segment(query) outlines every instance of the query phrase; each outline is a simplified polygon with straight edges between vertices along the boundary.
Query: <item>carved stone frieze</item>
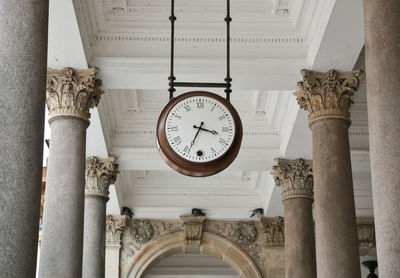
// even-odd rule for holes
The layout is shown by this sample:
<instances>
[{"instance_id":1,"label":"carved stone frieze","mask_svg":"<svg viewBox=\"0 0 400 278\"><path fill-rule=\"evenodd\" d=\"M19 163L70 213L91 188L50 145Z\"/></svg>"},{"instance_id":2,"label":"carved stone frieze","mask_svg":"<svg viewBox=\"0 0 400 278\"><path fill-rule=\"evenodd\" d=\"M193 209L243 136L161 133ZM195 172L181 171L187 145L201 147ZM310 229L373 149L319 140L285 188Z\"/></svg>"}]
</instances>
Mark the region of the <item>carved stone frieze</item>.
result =
<instances>
[{"instance_id":1,"label":"carved stone frieze","mask_svg":"<svg viewBox=\"0 0 400 278\"><path fill-rule=\"evenodd\" d=\"M91 157L86 160L87 168L85 174L85 195L95 195L104 197L108 199L109 191L109 186L115 183L119 171L117 170L118 166L116 163L117 157L109 157L105 159L100 159L95 157Z\"/></svg>"},{"instance_id":2,"label":"carved stone frieze","mask_svg":"<svg viewBox=\"0 0 400 278\"><path fill-rule=\"evenodd\" d=\"M203 223L205 219L205 216L182 216L179 218L181 218L184 228L185 239L185 243L189 245L194 244L199 245L201 244L203 229Z\"/></svg>"},{"instance_id":3,"label":"carved stone frieze","mask_svg":"<svg viewBox=\"0 0 400 278\"><path fill-rule=\"evenodd\" d=\"M236 242L237 242L242 245L248 245L252 243L257 239L258 233L256 226L251 222L240 222L236 225L233 236Z\"/></svg>"},{"instance_id":4,"label":"carved stone frieze","mask_svg":"<svg viewBox=\"0 0 400 278\"><path fill-rule=\"evenodd\" d=\"M63 116L75 117L80 118L89 122L90 115L89 110L97 105L103 92L100 88L101 84L101 80L95 78L96 74L99 71L95 68L91 68L83 70L76 70L67 67L62 70L48 69L47 74L46 97L46 103L49 110L50 121L56 117Z\"/></svg>"},{"instance_id":5,"label":"carved stone frieze","mask_svg":"<svg viewBox=\"0 0 400 278\"><path fill-rule=\"evenodd\" d=\"M132 236L134 241L140 246L147 243L153 238L154 232L153 228L149 220L134 220L131 225L130 232L131 236Z\"/></svg>"},{"instance_id":6,"label":"carved stone frieze","mask_svg":"<svg viewBox=\"0 0 400 278\"><path fill-rule=\"evenodd\" d=\"M261 220L263 224L264 232L266 236L266 245L269 247L284 247L284 218L282 217L277 217L275 218L262 218Z\"/></svg>"},{"instance_id":7,"label":"carved stone frieze","mask_svg":"<svg viewBox=\"0 0 400 278\"><path fill-rule=\"evenodd\" d=\"M325 73L306 70L302 70L303 82L298 82L298 90L294 93L301 108L306 109L309 113L309 124L318 119L327 118L338 118L350 121L350 115L349 108L353 102L351 98L357 90L359 86L359 81L358 77L362 74L362 70L357 70L350 72L338 72L334 70L331 70Z\"/></svg>"},{"instance_id":8,"label":"carved stone frieze","mask_svg":"<svg viewBox=\"0 0 400 278\"><path fill-rule=\"evenodd\" d=\"M107 215L106 218L106 245L111 246L120 246L121 242L121 235L124 230L126 226L127 221L127 217L125 216L119 216Z\"/></svg>"},{"instance_id":9,"label":"carved stone frieze","mask_svg":"<svg viewBox=\"0 0 400 278\"><path fill-rule=\"evenodd\" d=\"M273 175L275 182L277 186L281 187L282 191L282 199L283 201L290 198L297 198L299 197L313 199L313 179L312 160L306 160L302 159L290 160L279 158L273 160L278 164L273 167L273 171L271 174Z\"/></svg>"}]
</instances>

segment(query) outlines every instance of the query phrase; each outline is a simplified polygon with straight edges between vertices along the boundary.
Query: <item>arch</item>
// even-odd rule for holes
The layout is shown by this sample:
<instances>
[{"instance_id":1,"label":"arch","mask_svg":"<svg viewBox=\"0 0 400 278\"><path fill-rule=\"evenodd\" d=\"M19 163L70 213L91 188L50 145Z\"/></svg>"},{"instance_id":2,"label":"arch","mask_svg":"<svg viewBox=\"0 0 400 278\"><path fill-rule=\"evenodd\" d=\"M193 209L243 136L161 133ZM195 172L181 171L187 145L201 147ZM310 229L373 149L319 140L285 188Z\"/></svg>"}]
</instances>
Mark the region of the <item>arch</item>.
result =
<instances>
[{"instance_id":1,"label":"arch","mask_svg":"<svg viewBox=\"0 0 400 278\"><path fill-rule=\"evenodd\" d=\"M241 278L263 278L252 259L242 250L242 249L232 242L218 235L207 232L203 232L202 239L202 243L200 246L194 245L185 245L184 238L184 232L181 231L165 235L149 243L138 255L130 269L127 276L129 278L144 278L145 274L156 264L162 260L172 255L180 253L199 253L211 255L220 259L228 264Z\"/></svg>"}]
</instances>

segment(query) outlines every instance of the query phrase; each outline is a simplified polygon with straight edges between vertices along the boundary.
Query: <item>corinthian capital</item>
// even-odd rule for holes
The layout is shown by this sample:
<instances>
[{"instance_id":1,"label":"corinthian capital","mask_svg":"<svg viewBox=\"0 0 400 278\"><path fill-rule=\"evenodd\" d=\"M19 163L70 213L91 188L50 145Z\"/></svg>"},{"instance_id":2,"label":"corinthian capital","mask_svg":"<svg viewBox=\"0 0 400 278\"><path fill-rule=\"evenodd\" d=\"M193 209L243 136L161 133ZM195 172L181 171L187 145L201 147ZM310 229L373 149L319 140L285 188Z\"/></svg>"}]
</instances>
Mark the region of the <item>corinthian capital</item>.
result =
<instances>
[{"instance_id":1,"label":"corinthian capital","mask_svg":"<svg viewBox=\"0 0 400 278\"><path fill-rule=\"evenodd\" d=\"M276 185L282 188L282 199L283 201L290 198L295 198L299 197L313 199L313 181L312 160L306 160L302 159L290 160L280 158L276 158L274 161L278 164L273 167L273 171L271 174L273 175Z\"/></svg>"},{"instance_id":2,"label":"corinthian capital","mask_svg":"<svg viewBox=\"0 0 400 278\"><path fill-rule=\"evenodd\" d=\"M351 98L357 90L359 86L359 81L358 77L362 74L362 70L357 70L350 72L343 72L341 73L331 70L325 73L306 70L302 70L303 82L298 82L298 90L294 93L301 108L309 111L309 124L318 119L325 118L337 118L344 119L350 122L350 115L349 108L353 102Z\"/></svg>"},{"instance_id":3,"label":"corinthian capital","mask_svg":"<svg viewBox=\"0 0 400 278\"><path fill-rule=\"evenodd\" d=\"M118 172L117 167L118 165L114 162L118 159L115 157L111 157L104 159L99 159L95 157L90 157L87 161L87 166L85 178L85 195L95 195L102 196L108 199L109 191L109 185L115 183Z\"/></svg>"},{"instance_id":4,"label":"corinthian capital","mask_svg":"<svg viewBox=\"0 0 400 278\"><path fill-rule=\"evenodd\" d=\"M71 68L65 68L62 70L48 69L47 74L46 99L46 103L49 110L50 121L56 117L63 116L75 117L80 118L89 122L90 115L89 110L97 105L103 92L100 88L101 84L101 80L95 78L95 74L99 71L95 68L91 68L83 70L75 70Z\"/></svg>"},{"instance_id":5,"label":"corinthian capital","mask_svg":"<svg viewBox=\"0 0 400 278\"><path fill-rule=\"evenodd\" d=\"M125 229L127 222L127 217L125 216L119 216L107 215L106 218L106 243L109 247L110 245L115 246L120 246L121 242L121 236L123 232Z\"/></svg>"}]
</instances>

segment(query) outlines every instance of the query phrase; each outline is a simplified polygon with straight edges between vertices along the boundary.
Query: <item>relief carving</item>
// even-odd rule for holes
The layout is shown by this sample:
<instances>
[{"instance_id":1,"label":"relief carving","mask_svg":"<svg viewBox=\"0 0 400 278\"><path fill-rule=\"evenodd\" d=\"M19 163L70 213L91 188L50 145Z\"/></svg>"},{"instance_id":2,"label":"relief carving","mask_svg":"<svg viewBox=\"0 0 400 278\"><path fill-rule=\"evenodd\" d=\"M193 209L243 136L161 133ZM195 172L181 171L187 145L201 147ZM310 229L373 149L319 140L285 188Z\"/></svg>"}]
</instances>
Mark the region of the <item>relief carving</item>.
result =
<instances>
[{"instance_id":1,"label":"relief carving","mask_svg":"<svg viewBox=\"0 0 400 278\"><path fill-rule=\"evenodd\" d=\"M103 92L100 88L101 84L101 80L95 78L98 69L94 68L90 68L85 70L76 70L67 67L62 70L48 69L47 73L46 96L46 103L49 110L50 121L56 117L63 116L77 117L89 122L90 115L89 110L92 108L97 106L101 95Z\"/></svg>"},{"instance_id":2,"label":"relief carving","mask_svg":"<svg viewBox=\"0 0 400 278\"><path fill-rule=\"evenodd\" d=\"M182 216L180 217L183 223L184 229L185 239L185 243L189 245L192 244L200 245L201 244L203 228L203 223L205 219L205 216Z\"/></svg>"},{"instance_id":3,"label":"relief carving","mask_svg":"<svg viewBox=\"0 0 400 278\"><path fill-rule=\"evenodd\" d=\"M86 161L87 167L85 174L85 195L96 195L104 197L108 199L109 193L109 186L115 183L119 171L117 170L118 166L116 163L117 157L111 157L104 159L99 159L95 157L91 157Z\"/></svg>"},{"instance_id":4,"label":"relief carving","mask_svg":"<svg viewBox=\"0 0 400 278\"><path fill-rule=\"evenodd\" d=\"M266 236L266 245L269 247L284 247L284 218L282 217L277 217L274 219L263 218L262 221L264 229L264 232Z\"/></svg>"},{"instance_id":5,"label":"relief carving","mask_svg":"<svg viewBox=\"0 0 400 278\"><path fill-rule=\"evenodd\" d=\"M359 81L358 77L362 74L362 70L357 70L350 72L346 72L340 73L334 70L331 70L325 73L306 70L302 70L303 82L298 82L298 90L294 93L301 108L307 110L309 113L309 124L311 124L314 120L324 118L340 118L350 121L350 114L349 110L350 106L353 102L351 98L357 90L359 86Z\"/></svg>"},{"instance_id":6,"label":"relief carving","mask_svg":"<svg viewBox=\"0 0 400 278\"><path fill-rule=\"evenodd\" d=\"M273 170L272 174L274 178L276 186L281 187L282 191L282 200L299 197L313 199L313 179L312 160L307 160L301 159L291 160L279 158L273 159L278 165L273 166Z\"/></svg>"},{"instance_id":7,"label":"relief carving","mask_svg":"<svg viewBox=\"0 0 400 278\"><path fill-rule=\"evenodd\" d=\"M127 217L125 216L119 216L107 215L106 218L106 245L111 246L109 245L116 246L120 246L121 242L121 235L123 232L126 226L127 221Z\"/></svg>"},{"instance_id":8,"label":"relief carving","mask_svg":"<svg viewBox=\"0 0 400 278\"><path fill-rule=\"evenodd\" d=\"M153 238L154 232L149 220L134 220L131 225L130 232L131 236L132 236L134 241L139 247L140 250L140 246L147 243Z\"/></svg>"},{"instance_id":9,"label":"relief carving","mask_svg":"<svg viewBox=\"0 0 400 278\"><path fill-rule=\"evenodd\" d=\"M236 242L237 242L242 245L248 245L254 242L257 238L258 234L257 229L254 224L255 223L249 222L240 222L236 225L235 230L233 236Z\"/></svg>"}]
</instances>

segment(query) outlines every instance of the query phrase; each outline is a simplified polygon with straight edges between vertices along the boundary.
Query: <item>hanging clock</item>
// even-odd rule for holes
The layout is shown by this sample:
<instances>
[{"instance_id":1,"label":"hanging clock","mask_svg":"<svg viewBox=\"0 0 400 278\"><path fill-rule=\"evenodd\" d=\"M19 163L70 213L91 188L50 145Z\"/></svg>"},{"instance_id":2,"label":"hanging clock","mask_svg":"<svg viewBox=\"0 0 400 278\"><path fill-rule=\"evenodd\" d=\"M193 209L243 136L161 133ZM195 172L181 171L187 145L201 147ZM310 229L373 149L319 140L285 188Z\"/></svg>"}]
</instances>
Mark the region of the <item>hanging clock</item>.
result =
<instances>
[{"instance_id":1,"label":"hanging clock","mask_svg":"<svg viewBox=\"0 0 400 278\"><path fill-rule=\"evenodd\" d=\"M230 165L237 155L239 151L242 139L242 126L240 118L234 107L225 99L213 93L201 91L196 91L183 94L171 100L163 110L159 118L157 126L157 137L159 150L166 163L176 171L186 175L195 176L207 176L215 174L221 171Z\"/></svg>"},{"instance_id":2,"label":"hanging clock","mask_svg":"<svg viewBox=\"0 0 400 278\"><path fill-rule=\"evenodd\" d=\"M230 0L227 0L227 13L225 20L227 27L227 75L223 83L210 83L176 82L174 74L174 23L176 19L174 12L174 0L171 0L171 14L169 18L171 22L171 57L169 83L169 90L170 100L159 116L157 127L157 141L160 154L169 166L178 172L187 175L201 177L213 175L223 170L231 164L239 152L243 133L241 120L236 110L230 102L231 85L230 68L230 24L231 20L230 13ZM174 98L175 87L196 87L225 88L226 98L210 92L202 91L194 91L186 93Z\"/></svg>"}]
</instances>

